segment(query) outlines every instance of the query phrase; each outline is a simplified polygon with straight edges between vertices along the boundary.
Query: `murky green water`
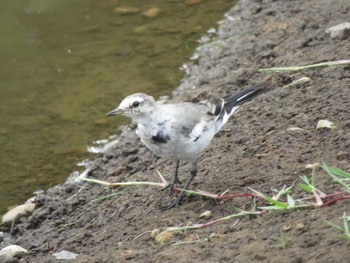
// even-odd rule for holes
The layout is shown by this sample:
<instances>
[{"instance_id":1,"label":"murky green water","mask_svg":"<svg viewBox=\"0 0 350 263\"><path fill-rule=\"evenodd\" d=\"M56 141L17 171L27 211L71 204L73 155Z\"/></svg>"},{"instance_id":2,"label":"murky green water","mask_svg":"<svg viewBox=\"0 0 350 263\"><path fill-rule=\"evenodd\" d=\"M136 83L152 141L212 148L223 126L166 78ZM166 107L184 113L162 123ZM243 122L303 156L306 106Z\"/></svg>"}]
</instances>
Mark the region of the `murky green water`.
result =
<instances>
[{"instance_id":1,"label":"murky green water","mask_svg":"<svg viewBox=\"0 0 350 263\"><path fill-rule=\"evenodd\" d=\"M35 189L44 189L64 181L71 172L80 169L76 163L86 158L91 158L86 149L92 141L108 137L117 131L116 119L121 123L127 123L126 118L105 119L105 113L114 108L123 97L131 93L143 91L155 96L165 95L178 86L183 73L179 70L179 66L188 59L196 45L195 41L211 27L215 27L216 23L233 4L233 0L208 0L192 5L186 4L184 0L74 0L1 0L0 7L0 145L1 149L0 164L0 214L4 212L7 206L19 204L28 198ZM135 14L120 14L116 8L133 5ZM159 8L160 12L152 18L147 17L141 13L153 7Z\"/></svg>"}]
</instances>

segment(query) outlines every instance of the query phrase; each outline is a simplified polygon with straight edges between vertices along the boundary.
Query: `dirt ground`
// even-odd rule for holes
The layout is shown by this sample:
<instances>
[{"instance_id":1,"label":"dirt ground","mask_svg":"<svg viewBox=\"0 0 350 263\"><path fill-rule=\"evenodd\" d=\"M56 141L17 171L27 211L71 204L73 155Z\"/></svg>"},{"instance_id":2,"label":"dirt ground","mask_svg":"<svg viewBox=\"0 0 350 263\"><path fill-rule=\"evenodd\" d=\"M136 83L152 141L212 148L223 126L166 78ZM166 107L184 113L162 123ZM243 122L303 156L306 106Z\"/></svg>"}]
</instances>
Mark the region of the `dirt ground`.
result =
<instances>
[{"instance_id":1,"label":"dirt ground","mask_svg":"<svg viewBox=\"0 0 350 263\"><path fill-rule=\"evenodd\" d=\"M301 1L270 0L262 1L243 0L230 11L220 25L220 33L216 41L206 45L197 51L200 57L197 64L190 66L180 86L174 93L173 101L188 100L196 101L206 97L210 93L215 96L224 96L241 90L246 86L265 81L269 83L270 90L244 105L225 126L202 155L199 162L199 173L190 187L220 194L228 189L230 193L243 193L252 188L271 196L275 193L272 189L280 189L285 185L296 185L291 195L298 199L305 195L298 187L302 175L311 176L305 169L306 164L325 161L329 165L350 171L350 66L325 67L298 72L276 73L262 73L257 69L266 67L303 65L327 61L349 59L350 39L333 39L324 31L328 28L349 20L350 4L349 0L317 0ZM344 212L350 214L349 201L345 200L323 208L297 209L286 211L272 211L259 216L228 220L200 229L174 232L174 236L163 244L156 244L148 231L161 228L207 222L214 219L237 213L236 208L250 210L254 199L245 197L218 202L196 196L186 197L181 206L163 212L158 205L168 200L168 192L155 187L127 187L120 189L110 189L94 184L85 183L80 185L61 185L49 190L46 194L38 197L38 207L33 215L16 224L13 237L6 236L6 241L26 248L31 254L21 257L17 262L59 262L52 254L65 249L80 255L73 262L262 262L350 262L350 251L346 241L337 237L338 231L326 224L325 219L340 224ZM158 181L155 169L159 169L166 178L170 179L175 167L175 163L157 158L140 143L132 128L128 128L122 134L118 144L105 154L95 159L89 177L112 182L141 180ZM329 194L342 190L324 172L318 172L316 181L318 188ZM319 119L328 119L337 125L335 129L314 129ZM302 84L284 87L300 77L309 77L312 81ZM188 177L189 165L185 165L180 168L181 178ZM97 202L92 200L116 192L122 193ZM199 218L206 209L212 212L212 218ZM304 130L290 131L289 127L299 127ZM257 201L257 206L266 205L263 201ZM177 242L196 241L183 244Z\"/></svg>"}]
</instances>

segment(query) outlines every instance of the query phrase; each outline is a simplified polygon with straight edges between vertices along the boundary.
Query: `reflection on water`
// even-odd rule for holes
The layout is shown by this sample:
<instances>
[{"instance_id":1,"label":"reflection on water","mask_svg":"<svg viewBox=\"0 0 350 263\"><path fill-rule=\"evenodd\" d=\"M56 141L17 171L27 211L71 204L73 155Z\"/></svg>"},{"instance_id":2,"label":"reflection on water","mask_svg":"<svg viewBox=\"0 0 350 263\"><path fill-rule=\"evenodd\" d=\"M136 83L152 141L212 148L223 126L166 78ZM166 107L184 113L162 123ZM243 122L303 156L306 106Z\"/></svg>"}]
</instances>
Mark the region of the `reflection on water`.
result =
<instances>
[{"instance_id":1,"label":"reflection on water","mask_svg":"<svg viewBox=\"0 0 350 263\"><path fill-rule=\"evenodd\" d=\"M143 91L155 96L165 95L178 86L182 73L177 69L191 54L197 38L216 23L233 4L231 0L183 1L119 0L2 0L0 12L0 110L0 145L1 149L0 168L0 213L5 211L6 206L18 204L30 196L35 189L48 187L64 181L71 171L78 169L76 163L91 156L86 152L86 145L94 140L106 138L117 131L116 119L121 123L128 121L121 117L110 121L104 117L105 113L116 106L123 97L131 93Z\"/></svg>"}]
</instances>

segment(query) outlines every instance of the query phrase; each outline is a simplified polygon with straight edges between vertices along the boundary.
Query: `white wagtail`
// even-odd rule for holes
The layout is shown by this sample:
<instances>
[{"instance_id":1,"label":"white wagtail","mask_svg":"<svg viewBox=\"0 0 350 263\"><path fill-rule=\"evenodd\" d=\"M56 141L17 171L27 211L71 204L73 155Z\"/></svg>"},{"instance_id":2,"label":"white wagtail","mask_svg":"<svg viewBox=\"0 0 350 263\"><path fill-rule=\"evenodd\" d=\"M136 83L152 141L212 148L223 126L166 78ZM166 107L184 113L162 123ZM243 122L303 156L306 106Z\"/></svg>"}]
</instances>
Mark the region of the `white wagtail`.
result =
<instances>
[{"instance_id":1,"label":"white wagtail","mask_svg":"<svg viewBox=\"0 0 350 263\"><path fill-rule=\"evenodd\" d=\"M185 102L174 104L159 104L155 102L154 98L143 93L137 93L127 96L120 104L117 108L107 113L107 116L113 116L119 113L130 118L137 123L136 133L147 148L157 155L164 158L177 161L175 173L173 180L169 187L172 189L175 184L180 182L178 178L178 171L180 159L192 163L191 177L183 189L187 189L193 179L197 173L197 161L201 152L207 147L215 135L227 121L230 116L238 109L239 105L256 95L263 87L262 83L225 99L219 99L213 102L205 101L198 103ZM184 192L182 191L173 202L162 208L170 208L175 206L180 203Z\"/></svg>"}]
</instances>

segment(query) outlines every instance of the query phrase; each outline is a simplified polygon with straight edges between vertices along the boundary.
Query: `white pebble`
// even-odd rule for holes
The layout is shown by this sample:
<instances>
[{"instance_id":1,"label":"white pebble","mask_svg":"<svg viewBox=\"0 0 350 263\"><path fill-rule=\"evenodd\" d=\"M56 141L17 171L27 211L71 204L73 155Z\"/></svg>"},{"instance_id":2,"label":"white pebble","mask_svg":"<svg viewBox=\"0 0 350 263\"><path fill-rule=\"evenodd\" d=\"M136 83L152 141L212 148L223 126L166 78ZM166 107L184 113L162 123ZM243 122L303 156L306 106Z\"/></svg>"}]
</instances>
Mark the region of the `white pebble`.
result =
<instances>
[{"instance_id":1,"label":"white pebble","mask_svg":"<svg viewBox=\"0 0 350 263\"><path fill-rule=\"evenodd\" d=\"M70 252L66 250L63 250L60 252L52 254L54 255L56 259L63 260L70 260L74 259L79 255L72 252Z\"/></svg>"},{"instance_id":2,"label":"white pebble","mask_svg":"<svg viewBox=\"0 0 350 263\"><path fill-rule=\"evenodd\" d=\"M203 218L207 218L211 217L212 213L212 212L208 210L204 212L198 217Z\"/></svg>"},{"instance_id":3,"label":"white pebble","mask_svg":"<svg viewBox=\"0 0 350 263\"><path fill-rule=\"evenodd\" d=\"M33 203L27 203L16 207L9 211L3 216L2 221L2 225L6 226L10 226L12 223L16 223L21 217L25 217L31 215L35 209L35 204Z\"/></svg>"},{"instance_id":4,"label":"white pebble","mask_svg":"<svg viewBox=\"0 0 350 263\"><path fill-rule=\"evenodd\" d=\"M335 26L331 27L326 30L326 34L327 32L329 34L331 38L337 38L344 39L350 36L350 24L349 22L346 22L339 24Z\"/></svg>"},{"instance_id":5,"label":"white pebble","mask_svg":"<svg viewBox=\"0 0 350 263\"><path fill-rule=\"evenodd\" d=\"M28 252L27 250L17 245L10 245L0 250L0 262L3 263L10 263L14 262L14 258L17 256L24 254L27 254Z\"/></svg>"}]
</instances>

